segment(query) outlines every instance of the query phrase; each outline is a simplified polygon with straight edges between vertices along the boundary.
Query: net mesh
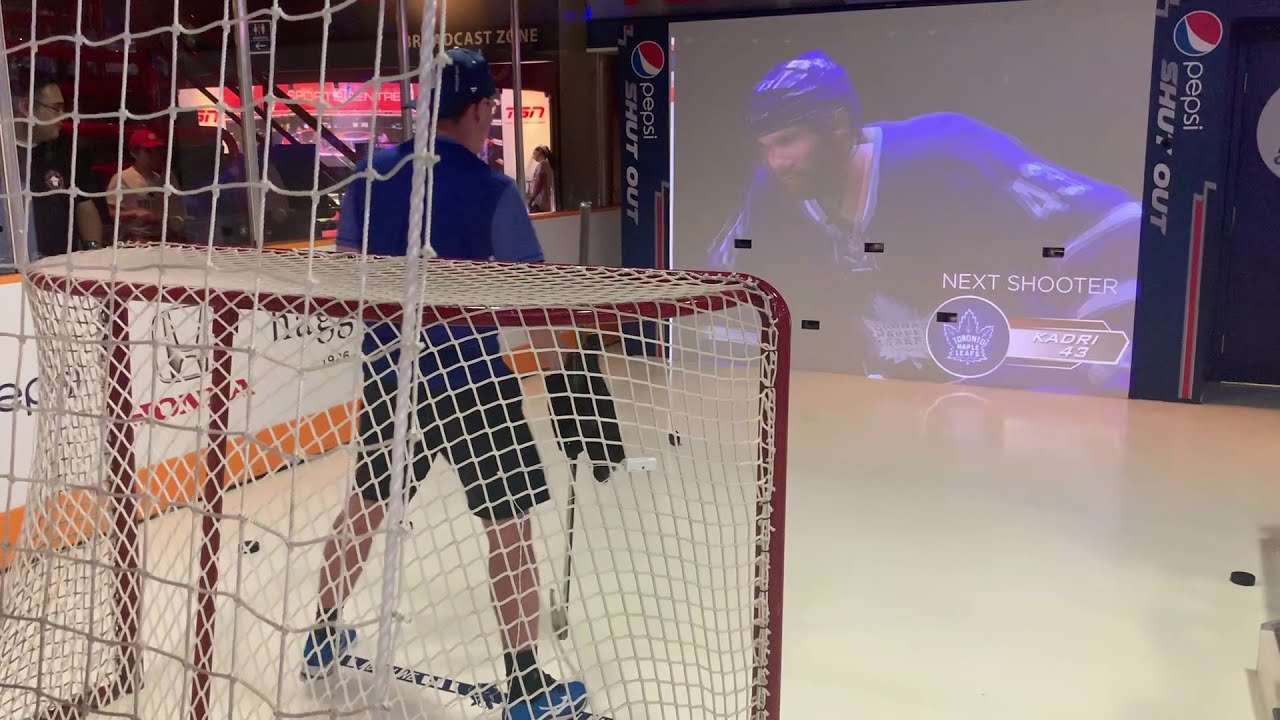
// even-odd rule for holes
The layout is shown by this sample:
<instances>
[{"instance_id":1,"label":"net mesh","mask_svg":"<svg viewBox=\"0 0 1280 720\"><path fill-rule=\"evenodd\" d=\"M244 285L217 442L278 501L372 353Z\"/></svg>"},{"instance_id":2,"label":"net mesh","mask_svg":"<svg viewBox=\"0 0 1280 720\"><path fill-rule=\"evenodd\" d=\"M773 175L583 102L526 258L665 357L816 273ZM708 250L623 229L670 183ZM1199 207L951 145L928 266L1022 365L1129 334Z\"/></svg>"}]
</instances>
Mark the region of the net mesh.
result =
<instances>
[{"instance_id":1,"label":"net mesh","mask_svg":"<svg viewBox=\"0 0 1280 720\"><path fill-rule=\"evenodd\" d=\"M197 676L207 675L208 717L327 717L330 711L374 713L392 702L399 717L453 717L502 706L493 696L436 689L458 683L503 685L503 634L490 597L486 537L473 512L501 499L468 502L457 447L432 446L433 427L413 426L403 485L417 491L378 531L362 577L343 608L342 624L358 632L352 672L318 685L297 677L314 617L323 547L352 488L359 454L370 445L353 427L355 398L361 397L361 338L366 321L394 319L404 304L380 304L377 289L360 296L283 292L294 264L310 262L317 279L346 266L349 276L385 262L341 255L176 248L113 248L40 262L30 268L28 289L44 387L26 517L6 575L1 639L13 652L0 673L0 713L21 718L76 702L104 685L131 689L105 707L128 718L183 717ZM585 681L594 714L610 717L751 717L767 654L769 536L776 481L770 427L775 422L778 328L768 320L769 297L745 279L653 271L496 265L422 260L424 284L441 301L424 309L468 330L524 333L586 327L603 337L639 341L652 322L670 317L669 358L629 357L615 344L594 350L618 423L625 458L603 484L586 469L571 474L540 372L521 382L519 412L490 398L517 445L532 443L552 498L531 510L543 624L538 655L551 674ZM575 512L571 591L562 593L569 529L565 514L572 483ZM483 382L423 392L463 403ZM379 639L394 634L382 671L398 682L377 688ZM517 365L520 339L507 337L500 355L480 359ZM479 431L455 423L453 443L485 445ZM567 609L568 638L558 639L547 615ZM266 291L254 291L243 280L249 256ZM558 302L575 280L585 303ZM494 306L474 304L484 285L493 287ZM183 277L198 255L204 282ZM758 345L716 339L727 335L760 337ZM570 356L575 336L553 335ZM495 460L502 450L486 445L480 460ZM397 559L385 552L392 541L402 544ZM368 286L394 285L392 272ZM425 455L437 461L418 476ZM199 607L214 592L212 612ZM111 280L93 277L106 266Z\"/></svg>"},{"instance_id":2,"label":"net mesh","mask_svg":"<svg viewBox=\"0 0 1280 720\"><path fill-rule=\"evenodd\" d=\"M34 188L31 156L4 158L10 226L42 229L40 197L68 196L65 246L43 259L16 248L24 280L6 306L17 320L0 326L1 386L23 390L0 400L7 448L0 470L8 538L0 555L0 718L479 718L519 712L526 673L506 665L512 649L533 649L544 681L581 682L585 692L563 716L614 718L776 718L788 328L785 307L750 277L686 272L440 260L413 241L406 258L333 251L319 216L325 201L355 182L380 182L366 170L335 181L316 154L309 186L289 189L272 181L270 149L237 180L219 177L220 154L204 190L185 190L173 176L145 189ZM203 26L175 14L152 30L94 34L78 12L69 33L37 27L15 42L9 3L4 8L7 49L38 64L45 46L129 54L167 37L174 68L181 41L214 35L224 66L246 60L250 21L267 20L271 38L288 22L320 22L322 41L353 3L327 3L322 11L290 15L282 1L244 15L232 1ZM401 73L378 73L365 87L417 80L412 167L409 238L429 237L435 123L430 90L438 81L445 16L429 1L419 21L425 60ZM203 191L214 198L207 226L162 212L155 237L130 236L119 216L126 195L146 196L153 214L179 197L188 209ZM208 107L155 110L175 131L184 112L246 117L280 99L234 83ZM272 193L298 200L308 221L305 241L287 250L265 243ZM113 192L117 203L101 249L91 249L75 219L79 198L104 199ZM148 113L133 109L125 78L114 111L84 111L82 80L67 98L65 120L107 117L120 128ZM245 118L239 140L253 137L254 124ZM167 93L185 89L174 74ZM219 206L240 191L244 203ZM219 225L245 229L220 236Z\"/></svg>"}]
</instances>

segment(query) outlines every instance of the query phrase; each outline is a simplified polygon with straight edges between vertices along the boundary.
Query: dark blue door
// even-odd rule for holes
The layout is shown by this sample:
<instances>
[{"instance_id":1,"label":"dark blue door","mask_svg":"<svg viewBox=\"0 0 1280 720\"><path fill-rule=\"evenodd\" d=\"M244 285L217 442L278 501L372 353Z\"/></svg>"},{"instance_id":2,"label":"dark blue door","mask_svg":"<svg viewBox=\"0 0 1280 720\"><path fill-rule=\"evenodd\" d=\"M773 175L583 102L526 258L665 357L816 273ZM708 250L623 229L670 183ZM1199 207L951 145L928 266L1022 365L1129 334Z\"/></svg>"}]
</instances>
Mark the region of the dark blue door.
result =
<instances>
[{"instance_id":1,"label":"dark blue door","mask_svg":"<svg viewBox=\"0 0 1280 720\"><path fill-rule=\"evenodd\" d=\"M1238 48L1237 118L1231 158L1233 169L1228 188L1224 265L1218 295L1220 299L1216 331L1214 374L1219 381L1280 385L1280 26L1270 25L1251 28Z\"/></svg>"}]
</instances>

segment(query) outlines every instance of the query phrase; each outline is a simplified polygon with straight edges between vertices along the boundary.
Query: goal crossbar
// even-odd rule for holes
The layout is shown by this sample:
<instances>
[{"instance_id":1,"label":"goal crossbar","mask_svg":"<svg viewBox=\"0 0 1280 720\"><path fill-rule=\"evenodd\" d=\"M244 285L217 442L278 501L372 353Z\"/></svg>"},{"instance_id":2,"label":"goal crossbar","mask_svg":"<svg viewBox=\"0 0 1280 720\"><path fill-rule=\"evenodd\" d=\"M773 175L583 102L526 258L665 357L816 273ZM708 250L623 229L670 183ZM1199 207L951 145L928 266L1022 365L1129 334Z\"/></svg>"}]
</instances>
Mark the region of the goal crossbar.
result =
<instances>
[{"instance_id":1,"label":"goal crossbar","mask_svg":"<svg viewBox=\"0 0 1280 720\"><path fill-rule=\"evenodd\" d=\"M27 280L39 288L69 295L185 305L214 305L242 311L296 312L301 308L333 318L357 317L367 322L401 321L406 302L396 283L376 282L405 277L406 258L289 249L207 248L166 245L109 248L33 263L26 272ZM739 274L648 270L628 268L423 259L424 289L421 299L421 322L500 327L565 326L593 329L623 321L672 319L698 312L717 312L752 299L748 284L763 286L763 281ZM537 266L536 275L522 271ZM334 292L345 285L347 293Z\"/></svg>"}]
</instances>

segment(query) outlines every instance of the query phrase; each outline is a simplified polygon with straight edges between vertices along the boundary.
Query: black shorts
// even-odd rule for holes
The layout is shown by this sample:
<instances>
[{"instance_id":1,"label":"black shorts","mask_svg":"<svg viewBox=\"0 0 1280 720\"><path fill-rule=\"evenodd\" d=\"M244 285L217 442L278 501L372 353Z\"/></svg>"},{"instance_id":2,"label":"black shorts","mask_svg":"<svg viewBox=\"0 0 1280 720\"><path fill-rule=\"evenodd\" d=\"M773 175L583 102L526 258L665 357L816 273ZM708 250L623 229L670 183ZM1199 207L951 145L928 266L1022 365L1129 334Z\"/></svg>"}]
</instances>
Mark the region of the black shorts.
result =
<instances>
[{"instance_id":1,"label":"black shorts","mask_svg":"<svg viewBox=\"0 0 1280 720\"><path fill-rule=\"evenodd\" d=\"M518 516L550 498L540 458L522 408L523 397L519 379L512 375L456 390L431 392L424 384L419 386L416 430L411 427L412 474L404 479L407 491L406 500L411 500L430 468L432 455L443 451L461 479L471 512L482 519L503 520ZM356 490L368 501L386 501L390 495L394 413L397 382L381 378L366 378L359 424L360 440L355 478Z\"/></svg>"}]
</instances>

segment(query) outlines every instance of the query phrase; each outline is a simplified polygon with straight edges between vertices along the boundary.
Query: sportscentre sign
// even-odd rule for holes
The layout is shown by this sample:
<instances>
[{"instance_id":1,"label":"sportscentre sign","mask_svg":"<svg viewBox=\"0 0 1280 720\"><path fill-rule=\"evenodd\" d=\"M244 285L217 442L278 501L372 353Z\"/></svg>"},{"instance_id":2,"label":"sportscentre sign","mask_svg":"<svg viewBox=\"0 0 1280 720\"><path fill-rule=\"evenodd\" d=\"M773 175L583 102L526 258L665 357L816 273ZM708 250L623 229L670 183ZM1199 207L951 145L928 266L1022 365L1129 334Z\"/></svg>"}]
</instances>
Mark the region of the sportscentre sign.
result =
<instances>
[{"instance_id":1,"label":"sportscentre sign","mask_svg":"<svg viewBox=\"0 0 1280 720\"><path fill-rule=\"evenodd\" d=\"M1199 402L1203 386L1219 258L1224 236L1223 190L1233 137L1229 121L1235 78L1231 75L1235 53L1231 26L1239 18L1280 18L1280 6L1273 0L1157 0L1150 102L1145 194L1146 220L1142 231L1130 396L1137 398Z\"/></svg>"}]
</instances>

